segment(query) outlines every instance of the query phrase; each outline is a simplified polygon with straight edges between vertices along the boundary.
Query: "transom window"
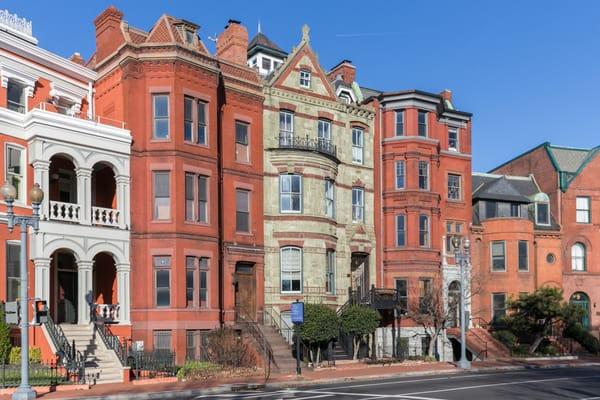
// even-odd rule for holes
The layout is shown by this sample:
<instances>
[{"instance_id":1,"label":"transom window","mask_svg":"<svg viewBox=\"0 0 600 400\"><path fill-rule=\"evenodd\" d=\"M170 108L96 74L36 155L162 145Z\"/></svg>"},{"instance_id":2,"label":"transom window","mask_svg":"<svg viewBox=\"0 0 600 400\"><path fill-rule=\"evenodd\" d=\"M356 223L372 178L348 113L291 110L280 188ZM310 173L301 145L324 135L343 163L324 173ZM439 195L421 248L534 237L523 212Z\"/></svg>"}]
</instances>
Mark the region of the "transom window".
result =
<instances>
[{"instance_id":1,"label":"transom window","mask_svg":"<svg viewBox=\"0 0 600 400\"><path fill-rule=\"evenodd\" d=\"M298 247L283 247L280 251L281 290L281 292L301 292L302 287L301 283L302 277L302 249Z\"/></svg>"},{"instance_id":2,"label":"transom window","mask_svg":"<svg viewBox=\"0 0 600 400\"><path fill-rule=\"evenodd\" d=\"M352 129L352 162L358 164L363 164L364 148L364 130L360 128L354 127Z\"/></svg>"},{"instance_id":3,"label":"transom window","mask_svg":"<svg viewBox=\"0 0 600 400\"><path fill-rule=\"evenodd\" d=\"M155 94L152 96L153 104L153 139L169 139L169 94Z\"/></svg>"},{"instance_id":4,"label":"transom window","mask_svg":"<svg viewBox=\"0 0 600 400\"><path fill-rule=\"evenodd\" d=\"M461 195L461 176L456 174L448 174L448 200L461 200L462 196Z\"/></svg>"},{"instance_id":5,"label":"transom window","mask_svg":"<svg viewBox=\"0 0 600 400\"><path fill-rule=\"evenodd\" d=\"M311 82L311 72L307 70L301 70L300 73L300 77L299 82L300 86L306 88L310 88Z\"/></svg>"},{"instance_id":6,"label":"transom window","mask_svg":"<svg viewBox=\"0 0 600 400\"><path fill-rule=\"evenodd\" d=\"M590 204L590 197L579 197L579 195L576 199L576 223L591 223L590 212L591 209Z\"/></svg>"},{"instance_id":7,"label":"transom window","mask_svg":"<svg viewBox=\"0 0 600 400\"><path fill-rule=\"evenodd\" d=\"M491 253L492 271L506 271L505 246L505 241L492 241L491 244Z\"/></svg>"},{"instance_id":8,"label":"transom window","mask_svg":"<svg viewBox=\"0 0 600 400\"><path fill-rule=\"evenodd\" d=\"M396 161L395 165L396 179L396 189L404 189L405 187L406 182L405 173L406 173L405 168L405 161L401 160L402 161Z\"/></svg>"},{"instance_id":9,"label":"transom window","mask_svg":"<svg viewBox=\"0 0 600 400\"><path fill-rule=\"evenodd\" d=\"M301 175L285 174L287 175L280 175L280 211L283 213L298 213L302 212L302 179Z\"/></svg>"},{"instance_id":10,"label":"transom window","mask_svg":"<svg viewBox=\"0 0 600 400\"><path fill-rule=\"evenodd\" d=\"M426 161L419 161L418 164L419 189L424 190L429 190L429 163Z\"/></svg>"},{"instance_id":11,"label":"transom window","mask_svg":"<svg viewBox=\"0 0 600 400\"><path fill-rule=\"evenodd\" d=\"M586 271L586 248L584 244L578 242L572 245L571 250L571 262L573 271Z\"/></svg>"},{"instance_id":12,"label":"transom window","mask_svg":"<svg viewBox=\"0 0 600 400\"><path fill-rule=\"evenodd\" d=\"M427 111L419 110L418 113L418 136L425 137L427 137L428 133Z\"/></svg>"},{"instance_id":13,"label":"transom window","mask_svg":"<svg viewBox=\"0 0 600 400\"><path fill-rule=\"evenodd\" d=\"M396 110L395 113L395 136L403 136L404 134L404 110Z\"/></svg>"},{"instance_id":14,"label":"transom window","mask_svg":"<svg viewBox=\"0 0 600 400\"><path fill-rule=\"evenodd\" d=\"M361 188L352 188L352 222L364 222L364 190Z\"/></svg>"},{"instance_id":15,"label":"transom window","mask_svg":"<svg viewBox=\"0 0 600 400\"><path fill-rule=\"evenodd\" d=\"M448 131L448 146L449 150L458 151L459 149L459 132L458 128L449 128Z\"/></svg>"}]
</instances>

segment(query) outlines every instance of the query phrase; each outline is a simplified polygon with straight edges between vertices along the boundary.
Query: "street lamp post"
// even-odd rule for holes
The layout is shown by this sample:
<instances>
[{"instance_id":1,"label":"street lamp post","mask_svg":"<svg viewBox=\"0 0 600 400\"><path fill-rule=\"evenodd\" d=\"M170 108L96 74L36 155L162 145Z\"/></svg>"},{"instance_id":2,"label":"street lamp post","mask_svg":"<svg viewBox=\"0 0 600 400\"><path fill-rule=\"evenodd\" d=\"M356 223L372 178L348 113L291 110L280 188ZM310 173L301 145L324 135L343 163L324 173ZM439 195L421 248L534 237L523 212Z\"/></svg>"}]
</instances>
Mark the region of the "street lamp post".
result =
<instances>
[{"instance_id":1,"label":"street lamp post","mask_svg":"<svg viewBox=\"0 0 600 400\"><path fill-rule=\"evenodd\" d=\"M30 225L36 233L39 229L39 210L44 194L40 187L36 182L30 191L29 195L33 211L31 216L18 216L14 214L13 206L17 193L16 188L8 182L5 182L0 189L0 191L6 203L7 209L7 221L8 229L11 233L15 225L19 225L21 233L20 260L20 280L21 324L21 384L13 394L12 400L28 400L36 398L36 393L29 384L29 340L28 336L29 322L28 289L27 246L27 229Z\"/></svg>"},{"instance_id":2,"label":"street lamp post","mask_svg":"<svg viewBox=\"0 0 600 400\"><path fill-rule=\"evenodd\" d=\"M470 265L470 243L469 239L465 239L461 250L461 238L455 235L452 239L452 244L455 250L455 262L459 269L460 279L460 319L461 341L461 355L458 364L459 368L464 369L469 369L471 366L471 362L467 359L466 352L466 328L467 324L466 315L466 304L465 293L467 285L467 271Z\"/></svg>"}]
</instances>

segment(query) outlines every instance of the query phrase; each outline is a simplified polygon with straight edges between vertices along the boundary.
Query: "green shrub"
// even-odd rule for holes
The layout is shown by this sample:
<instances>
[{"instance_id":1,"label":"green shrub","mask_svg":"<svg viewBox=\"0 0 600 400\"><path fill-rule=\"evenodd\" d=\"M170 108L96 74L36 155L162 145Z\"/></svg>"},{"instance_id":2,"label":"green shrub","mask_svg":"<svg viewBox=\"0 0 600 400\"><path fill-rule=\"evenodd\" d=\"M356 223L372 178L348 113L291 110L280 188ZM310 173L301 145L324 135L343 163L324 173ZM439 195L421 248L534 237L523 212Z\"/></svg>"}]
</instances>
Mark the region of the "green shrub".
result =
<instances>
[{"instance_id":1,"label":"green shrub","mask_svg":"<svg viewBox=\"0 0 600 400\"><path fill-rule=\"evenodd\" d=\"M8 359L9 364L19 364L21 361L21 347L16 346L11 348ZM37 364L41 363L41 349L36 347L30 347L29 350L29 362Z\"/></svg>"},{"instance_id":2,"label":"green shrub","mask_svg":"<svg viewBox=\"0 0 600 400\"><path fill-rule=\"evenodd\" d=\"M0 363L7 362L11 349L10 326L5 322L4 313L4 304L0 309Z\"/></svg>"},{"instance_id":3,"label":"green shrub","mask_svg":"<svg viewBox=\"0 0 600 400\"><path fill-rule=\"evenodd\" d=\"M8 359L10 365L11 364L17 364L21 362L21 348L16 346L11 348Z\"/></svg>"},{"instance_id":4,"label":"green shrub","mask_svg":"<svg viewBox=\"0 0 600 400\"><path fill-rule=\"evenodd\" d=\"M596 355L600 353L600 342L597 338L592 335L579 323L575 323L567 327L564 331L563 336L574 339L576 341L590 353Z\"/></svg>"},{"instance_id":5,"label":"green shrub","mask_svg":"<svg viewBox=\"0 0 600 400\"><path fill-rule=\"evenodd\" d=\"M179 369L176 376L178 380L204 380L209 378L213 376L219 372L223 368L219 365L211 362L199 361L195 361L189 360Z\"/></svg>"},{"instance_id":6,"label":"green shrub","mask_svg":"<svg viewBox=\"0 0 600 400\"><path fill-rule=\"evenodd\" d=\"M379 325L381 317L377 311L369 307L358 305L352 305L343 312L341 316L341 325L344 332L353 336L354 346L354 350L353 359L357 359L361 341L365 336L373 334Z\"/></svg>"},{"instance_id":7,"label":"green shrub","mask_svg":"<svg viewBox=\"0 0 600 400\"><path fill-rule=\"evenodd\" d=\"M308 345L310 360L315 364L319 363L321 356L321 347L325 345L330 341L338 337L340 324L338 315L334 309L322 304L314 304L306 303L304 306L304 323L299 326L298 330L302 341ZM313 353L316 348L316 355Z\"/></svg>"},{"instance_id":8,"label":"green shrub","mask_svg":"<svg viewBox=\"0 0 600 400\"><path fill-rule=\"evenodd\" d=\"M500 330L498 331L494 331L492 334L493 337L502 343L510 349L512 349L517 341L517 337L515 334L508 330Z\"/></svg>"}]
</instances>

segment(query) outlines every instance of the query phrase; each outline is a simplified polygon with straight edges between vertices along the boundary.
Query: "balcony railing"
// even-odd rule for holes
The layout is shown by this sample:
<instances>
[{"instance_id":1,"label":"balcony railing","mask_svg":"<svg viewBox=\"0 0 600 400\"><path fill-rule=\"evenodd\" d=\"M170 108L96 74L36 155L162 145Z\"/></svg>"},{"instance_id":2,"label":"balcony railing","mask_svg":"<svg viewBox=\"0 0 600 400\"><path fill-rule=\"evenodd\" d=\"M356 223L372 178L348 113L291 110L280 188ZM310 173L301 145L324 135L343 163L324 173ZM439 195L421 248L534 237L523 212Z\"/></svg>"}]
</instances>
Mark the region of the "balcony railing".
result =
<instances>
[{"instance_id":1,"label":"balcony railing","mask_svg":"<svg viewBox=\"0 0 600 400\"><path fill-rule=\"evenodd\" d=\"M330 140L319 138L310 138L309 136L299 137L287 134L281 134L280 136L275 138L278 143L278 148L315 151L332 157L337 158L337 150L336 146L332 144Z\"/></svg>"},{"instance_id":2,"label":"balcony railing","mask_svg":"<svg viewBox=\"0 0 600 400\"><path fill-rule=\"evenodd\" d=\"M101 116L95 115L88 117L87 113L81 112L77 110L72 107L67 107L52 103L48 102L41 102L36 105L35 108L40 110L58 113L76 118L83 119L94 122L98 124L107 125L121 129L125 129L126 125L125 122Z\"/></svg>"},{"instance_id":3,"label":"balcony railing","mask_svg":"<svg viewBox=\"0 0 600 400\"><path fill-rule=\"evenodd\" d=\"M120 222L120 211L115 209L92 206L92 224L98 225L118 227Z\"/></svg>"},{"instance_id":4,"label":"balcony railing","mask_svg":"<svg viewBox=\"0 0 600 400\"><path fill-rule=\"evenodd\" d=\"M80 205L72 203L68 203L57 201L50 200L50 212L49 219L56 220L68 222L79 223L81 220L81 209Z\"/></svg>"}]
</instances>

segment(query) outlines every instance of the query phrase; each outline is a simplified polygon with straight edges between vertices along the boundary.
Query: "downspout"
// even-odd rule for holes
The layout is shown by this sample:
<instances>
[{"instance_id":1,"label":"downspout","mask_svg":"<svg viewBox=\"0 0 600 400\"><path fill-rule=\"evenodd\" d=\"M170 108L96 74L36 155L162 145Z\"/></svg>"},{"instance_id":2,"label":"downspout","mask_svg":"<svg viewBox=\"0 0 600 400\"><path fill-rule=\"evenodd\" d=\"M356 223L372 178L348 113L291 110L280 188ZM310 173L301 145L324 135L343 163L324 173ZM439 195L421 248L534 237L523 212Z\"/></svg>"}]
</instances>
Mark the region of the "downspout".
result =
<instances>
[{"instance_id":1,"label":"downspout","mask_svg":"<svg viewBox=\"0 0 600 400\"><path fill-rule=\"evenodd\" d=\"M225 290L224 283L225 266L224 257L224 243L223 236L224 232L223 225L223 172L222 141L222 121L223 109L225 105L224 84L222 75L219 73L217 79L217 110L218 116L217 121L217 173L218 177L217 182L217 198L218 218L217 222L218 226L218 269L219 291L219 322L221 327L225 326L225 313L224 294Z\"/></svg>"},{"instance_id":2,"label":"downspout","mask_svg":"<svg viewBox=\"0 0 600 400\"><path fill-rule=\"evenodd\" d=\"M534 234L534 239L533 243L534 247L534 274L535 284L534 289L537 290L539 285L538 284L538 244L536 239L535 241L535 233ZM535 227L534 230L535 231Z\"/></svg>"},{"instance_id":3,"label":"downspout","mask_svg":"<svg viewBox=\"0 0 600 400\"><path fill-rule=\"evenodd\" d=\"M380 287L385 288L384 277L384 257L383 252L384 230L383 195L383 148L382 143L383 143L382 120L383 107L378 100L379 106L379 119L378 123L379 127L379 138L378 142L379 150L379 189L380 205L379 209L380 217L380 231L378 247L381 260L380 261Z\"/></svg>"}]
</instances>

